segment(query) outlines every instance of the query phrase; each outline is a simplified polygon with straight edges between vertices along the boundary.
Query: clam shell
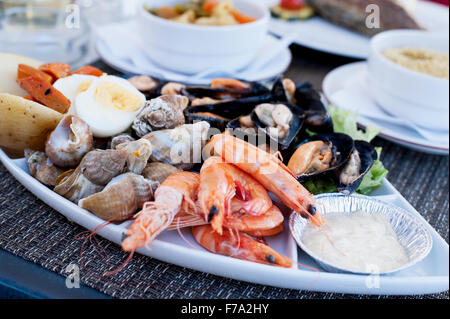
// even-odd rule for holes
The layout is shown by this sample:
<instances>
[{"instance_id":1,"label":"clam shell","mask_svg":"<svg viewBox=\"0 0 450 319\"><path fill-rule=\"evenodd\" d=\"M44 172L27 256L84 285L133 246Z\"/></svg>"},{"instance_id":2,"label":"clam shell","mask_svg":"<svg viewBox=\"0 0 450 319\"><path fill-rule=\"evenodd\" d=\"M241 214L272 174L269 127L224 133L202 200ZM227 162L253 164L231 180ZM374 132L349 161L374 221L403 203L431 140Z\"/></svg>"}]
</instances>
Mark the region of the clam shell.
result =
<instances>
[{"instance_id":1,"label":"clam shell","mask_svg":"<svg viewBox=\"0 0 450 319\"><path fill-rule=\"evenodd\" d=\"M153 190L152 183L141 176L133 173L127 173L116 177L100 192L92 195L79 201L79 206L84 209L88 210L100 218L110 221L122 221L128 219L142 207L144 203L153 199Z\"/></svg>"}]
</instances>

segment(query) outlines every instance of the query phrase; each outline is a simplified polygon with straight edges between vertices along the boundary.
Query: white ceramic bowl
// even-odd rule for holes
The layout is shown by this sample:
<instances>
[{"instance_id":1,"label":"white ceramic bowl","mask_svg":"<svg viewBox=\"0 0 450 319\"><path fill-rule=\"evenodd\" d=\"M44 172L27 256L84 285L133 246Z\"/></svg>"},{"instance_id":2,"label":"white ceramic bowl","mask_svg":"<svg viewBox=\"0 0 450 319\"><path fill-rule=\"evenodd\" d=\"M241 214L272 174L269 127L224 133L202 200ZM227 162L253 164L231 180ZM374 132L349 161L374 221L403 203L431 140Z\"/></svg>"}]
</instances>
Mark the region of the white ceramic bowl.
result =
<instances>
[{"instance_id":1,"label":"white ceramic bowl","mask_svg":"<svg viewBox=\"0 0 450 319\"><path fill-rule=\"evenodd\" d=\"M143 39L148 55L158 64L173 71L190 74L201 72L211 68L219 68L230 71L235 71L243 68L248 65L262 47L267 33L270 16L268 8L260 0L234 0L235 7L243 13L258 18L255 22L245 24L229 26L210 26L188 25L166 20L147 12L144 7L153 8L164 6L172 6L181 3L185 3L189 0L145 0L139 15L139 22L140 34Z\"/></svg>"},{"instance_id":2,"label":"white ceramic bowl","mask_svg":"<svg viewBox=\"0 0 450 319\"><path fill-rule=\"evenodd\" d=\"M395 116L407 119L422 127L440 131L449 131L449 81L413 71L397 64L385 57L381 52L386 49L404 47L431 49L449 54L449 40L448 35L431 33L424 31L402 30L396 30L380 33L371 40L371 50L368 63L369 69L369 84L372 97L385 111Z\"/></svg>"}]
</instances>

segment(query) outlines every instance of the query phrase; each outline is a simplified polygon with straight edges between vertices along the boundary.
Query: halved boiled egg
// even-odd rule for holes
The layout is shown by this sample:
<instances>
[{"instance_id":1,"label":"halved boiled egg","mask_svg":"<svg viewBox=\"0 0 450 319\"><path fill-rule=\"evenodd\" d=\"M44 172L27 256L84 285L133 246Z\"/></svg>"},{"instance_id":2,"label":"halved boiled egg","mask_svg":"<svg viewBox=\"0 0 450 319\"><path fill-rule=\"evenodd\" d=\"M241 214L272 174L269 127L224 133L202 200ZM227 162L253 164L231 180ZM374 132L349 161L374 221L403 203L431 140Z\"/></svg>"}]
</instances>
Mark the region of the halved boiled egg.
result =
<instances>
[{"instance_id":1,"label":"halved boiled egg","mask_svg":"<svg viewBox=\"0 0 450 319\"><path fill-rule=\"evenodd\" d=\"M61 92L64 96L70 100L71 104L68 114L76 114L75 105L76 96L80 93L86 91L93 82L98 79L98 77L89 75L81 75L75 74L62 78L58 79L53 85L57 90Z\"/></svg>"},{"instance_id":2,"label":"halved boiled egg","mask_svg":"<svg viewBox=\"0 0 450 319\"><path fill-rule=\"evenodd\" d=\"M136 116L143 108L146 100L145 96L140 92L127 80L114 76L105 76L95 79L85 91L77 94L75 101L75 106L76 114L85 121L89 125L94 136L99 137L110 137L121 133L129 128Z\"/></svg>"}]
</instances>

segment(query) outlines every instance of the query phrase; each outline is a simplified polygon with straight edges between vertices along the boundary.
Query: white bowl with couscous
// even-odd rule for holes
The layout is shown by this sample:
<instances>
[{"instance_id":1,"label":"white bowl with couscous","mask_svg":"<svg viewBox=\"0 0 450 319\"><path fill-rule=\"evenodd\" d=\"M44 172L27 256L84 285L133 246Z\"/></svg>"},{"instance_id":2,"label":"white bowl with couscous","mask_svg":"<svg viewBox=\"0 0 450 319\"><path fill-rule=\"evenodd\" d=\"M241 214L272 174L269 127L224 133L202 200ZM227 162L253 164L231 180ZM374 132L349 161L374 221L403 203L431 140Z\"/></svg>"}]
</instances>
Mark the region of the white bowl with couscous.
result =
<instances>
[{"instance_id":1,"label":"white bowl with couscous","mask_svg":"<svg viewBox=\"0 0 450 319\"><path fill-rule=\"evenodd\" d=\"M448 78L449 70L449 41L448 34L436 34L424 31L403 30L382 32L371 40L371 50L368 64L369 72L369 84L372 97L385 111L394 116L407 119L424 128L440 131L449 131L449 82Z\"/></svg>"}]
</instances>

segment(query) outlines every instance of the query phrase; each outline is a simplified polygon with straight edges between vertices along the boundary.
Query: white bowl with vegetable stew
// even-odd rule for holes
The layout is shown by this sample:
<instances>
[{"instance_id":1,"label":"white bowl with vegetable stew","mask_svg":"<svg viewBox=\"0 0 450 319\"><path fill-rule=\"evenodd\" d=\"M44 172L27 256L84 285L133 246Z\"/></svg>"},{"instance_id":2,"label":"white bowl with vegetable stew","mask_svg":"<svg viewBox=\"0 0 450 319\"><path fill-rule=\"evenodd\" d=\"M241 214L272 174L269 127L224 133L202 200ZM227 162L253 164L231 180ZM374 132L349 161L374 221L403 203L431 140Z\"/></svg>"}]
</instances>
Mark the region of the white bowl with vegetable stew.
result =
<instances>
[{"instance_id":1,"label":"white bowl with vegetable stew","mask_svg":"<svg viewBox=\"0 0 450 319\"><path fill-rule=\"evenodd\" d=\"M344 272L364 275L375 274L390 274L411 267L424 259L430 252L433 244L431 235L421 221L411 213L399 207L362 195L324 194L315 196L318 208L325 219L333 217L344 218L367 217L369 221L379 219L387 222L389 229L406 256L405 261L394 268L383 270L383 266L368 262L364 270L353 267L344 267L342 263L334 261L330 263L330 257L309 246L306 242L305 234L309 231L310 222L296 214L292 214L289 221L290 231L300 248L309 255L326 271L340 273ZM381 231L374 234L373 230L381 229L376 225L371 229L367 228L367 241L370 247L362 249L359 247L360 257L377 248L372 244L378 237L382 235ZM343 229L323 229L327 234L323 236L329 240L336 239L340 235L344 234ZM358 247L352 246L348 251L339 250L343 247L337 241L329 245L345 256L350 256ZM382 257L394 259L398 257L386 254ZM364 238L360 237L355 245L361 244ZM376 250L371 252L375 254Z\"/></svg>"},{"instance_id":2,"label":"white bowl with vegetable stew","mask_svg":"<svg viewBox=\"0 0 450 319\"><path fill-rule=\"evenodd\" d=\"M208 25L186 24L165 19L148 12L152 9L167 6L171 7L187 3L190 0L145 0L138 20L140 31L147 53L156 63L170 70L188 74L192 74L215 68L231 71L240 70L249 64L256 55L263 45L267 33L270 16L268 8L260 1L246 0L233 0L235 8L241 13L256 19L252 22L234 25Z\"/></svg>"}]
</instances>

